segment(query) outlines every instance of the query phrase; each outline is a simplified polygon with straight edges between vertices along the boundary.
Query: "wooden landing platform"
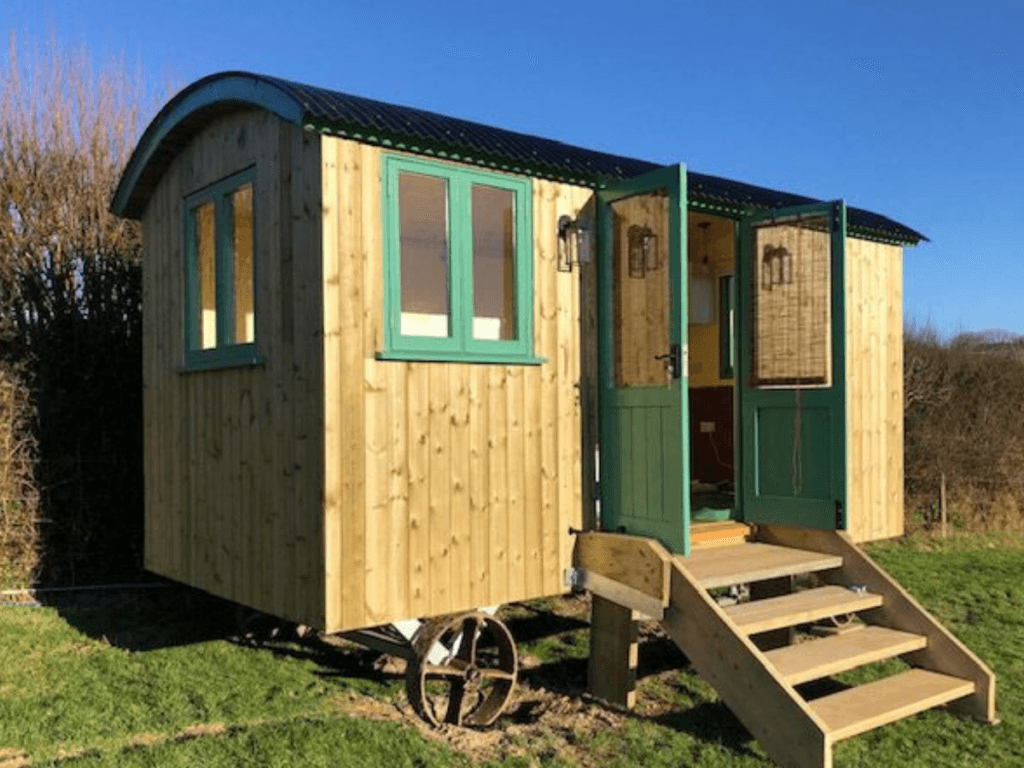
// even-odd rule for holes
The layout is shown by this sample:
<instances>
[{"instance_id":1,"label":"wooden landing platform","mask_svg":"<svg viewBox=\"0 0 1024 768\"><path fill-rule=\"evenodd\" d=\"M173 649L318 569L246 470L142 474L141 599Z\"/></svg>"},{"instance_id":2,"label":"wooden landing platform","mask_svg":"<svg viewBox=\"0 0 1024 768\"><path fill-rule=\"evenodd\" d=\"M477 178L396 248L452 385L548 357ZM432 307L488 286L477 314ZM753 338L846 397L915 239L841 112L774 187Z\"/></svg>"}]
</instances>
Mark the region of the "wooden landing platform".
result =
<instances>
[{"instance_id":1,"label":"wooden landing platform","mask_svg":"<svg viewBox=\"0 0 1024 768\"><path fill-rule=\"evenodd\" d=\"M809 572L827 570L842 567L843 557L762 543L754 542L734 546L694 550L689 557L675 557L676 561L691 574L702 587L706 589L767 580L775 578Z\"/></svg>"},{"instance_id":2,"label":"wooden landing platform","mask_svg":"<svg viewBox=\"0 0 1024 768\"><path fill-rule=\"evenodd\" d=\"M729 520L725 521L705 522L690 522L690 541L692 549L699 549L739 545L744 543L751 536L751 527L739 521Z\"/></svg>"}]
</instances>

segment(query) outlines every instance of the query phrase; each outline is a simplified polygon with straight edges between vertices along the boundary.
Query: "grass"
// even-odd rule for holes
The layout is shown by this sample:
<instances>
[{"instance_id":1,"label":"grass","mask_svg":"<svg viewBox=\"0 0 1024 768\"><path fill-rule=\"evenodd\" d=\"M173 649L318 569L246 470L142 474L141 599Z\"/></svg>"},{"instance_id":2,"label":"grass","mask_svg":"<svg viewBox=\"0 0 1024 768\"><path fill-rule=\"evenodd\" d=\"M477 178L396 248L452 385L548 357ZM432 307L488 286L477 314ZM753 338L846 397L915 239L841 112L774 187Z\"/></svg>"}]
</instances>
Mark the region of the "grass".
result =
<instances>
[{"instance_id":1,"label":"grass","mask_svg":"<svg viewBox=\"0 0 1024 768\"><path fill-rule=\"evenodd\" d=\"M169 590L132 608L0 607L0 768L20 763L94 766L470 766L601 766L605 768L690 765L705 768L771 765L759 747L665 638L649 633L641 646L639 704L634 713L619 713L580 699L586 676L587 631L577 614L583 601L548 602L510 609L507 617L527 666L522 676L527 702L505 719L498 734L479 734L492 745L466 756L459 736L426 739L409 719L378 720L351 716L349 702L374 700L393 711L405 698L398 678L374 672L368 651L341 652L317 645L279 640L259 648L229 639L234 628L229 606L209 599L183 605L181 591ZM1024 537L989 534L933 539L921 537L870 546L870 553L997 672L1001 725L985 726L936 710L841 743L836 750L836 766L1024 766L1024 562ZM893 664L844 675L845 682L857 682L893 669Z\"/></svg>"}]
</instances>

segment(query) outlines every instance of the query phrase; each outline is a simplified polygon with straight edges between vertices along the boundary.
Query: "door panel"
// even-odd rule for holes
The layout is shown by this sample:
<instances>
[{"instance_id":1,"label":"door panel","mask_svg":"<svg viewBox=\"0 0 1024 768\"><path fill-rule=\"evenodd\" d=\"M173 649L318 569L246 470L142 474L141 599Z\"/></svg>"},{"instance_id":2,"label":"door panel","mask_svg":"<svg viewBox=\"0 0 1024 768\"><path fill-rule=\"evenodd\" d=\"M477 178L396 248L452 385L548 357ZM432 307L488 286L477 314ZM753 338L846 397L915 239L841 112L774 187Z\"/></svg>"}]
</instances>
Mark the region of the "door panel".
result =
<instances>
[{"instance_id":1,"label":"door panel","mask_svg":"<svg viewBox=\"0 0 1024 768\"><path fill-rule=\"evenodd\" d=\"M743 519L749 522L782 523L825 529L844 528L847 491L845 367L845 206L841 201L779 210L746 219L740 224L740 257L737 263L739 306L738 392L740 401L740 476L739 503Z\"/></svg>"},{"instance_id":2,"label":"door panel","mask_svg":"<svg viewBox=\"0 0 1024 768\"><path fill-rule=\"evenodd\" d=\"M656 537L675 552L688 553L689 485L687 410L687 392L684 367L686 338L685 317L685 169L674 165L599 192L601 305L600 310L601 422L601 515L603 528Z\"/></svg>"}]
</instances>

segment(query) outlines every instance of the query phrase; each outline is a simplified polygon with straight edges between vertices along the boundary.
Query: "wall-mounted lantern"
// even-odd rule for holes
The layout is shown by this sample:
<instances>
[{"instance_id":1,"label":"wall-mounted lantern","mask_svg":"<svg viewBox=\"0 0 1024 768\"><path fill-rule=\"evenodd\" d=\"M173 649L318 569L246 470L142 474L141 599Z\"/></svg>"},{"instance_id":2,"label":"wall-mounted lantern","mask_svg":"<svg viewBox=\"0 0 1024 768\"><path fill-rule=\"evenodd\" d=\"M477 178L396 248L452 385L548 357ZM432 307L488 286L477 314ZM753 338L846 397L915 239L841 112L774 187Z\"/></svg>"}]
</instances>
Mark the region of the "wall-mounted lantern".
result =
<instances>
[{"instance_id":1,"label":"wall-mounted lantern","mask_svg":"<svg viewBox=\"0 0 1024 768\"><path fill-rule=\"evenodd\" d=\"M709 325L715 322L714 310L715 304L715 282L710 268L708 248L708 229L711 224L706 221L697 225L702 231L703 258L699 267L694 270L690 278L689 305L689 323L693 325Z\"/></svg>"},{"instance_id":2,"label":"wall-mounted lantern","mask_svg":"<svg viewBox=\"0 0 1024 768\"><path fill-rule=\"evenodd\" d=\"M792 272L792 255L788 248L781 246L765 245L762 258L762 285L765 290L772 290L773 286L788 285L792 284L793 279Z\"/></svg>"},{"instance_id":3,"label":"wall-mounted lantern","mask_svg":"<svg viewBox=\"0 0 1024 768\"><path fill-rule=\"evenodd\" d=\"M592 236L593 226L591 220L583 217L575 219L566 214L559 216L557 233L558 237L557 268L559 272L571 272L573 263L578 265L590 263L592 259Z\"/></svg>"},{"instance_id":4,"label":"wall-mounted lantern","mask_svg":"<svg viewBox=\"0 0 1024 768\"><path fill-rule=\"evenodd\" d=\"M660 265L657 236L649 226L631 225L627 231L629 268L629 277L643 278L647 272L652 272L658 269Z\"/></svg>"}]
</instances>

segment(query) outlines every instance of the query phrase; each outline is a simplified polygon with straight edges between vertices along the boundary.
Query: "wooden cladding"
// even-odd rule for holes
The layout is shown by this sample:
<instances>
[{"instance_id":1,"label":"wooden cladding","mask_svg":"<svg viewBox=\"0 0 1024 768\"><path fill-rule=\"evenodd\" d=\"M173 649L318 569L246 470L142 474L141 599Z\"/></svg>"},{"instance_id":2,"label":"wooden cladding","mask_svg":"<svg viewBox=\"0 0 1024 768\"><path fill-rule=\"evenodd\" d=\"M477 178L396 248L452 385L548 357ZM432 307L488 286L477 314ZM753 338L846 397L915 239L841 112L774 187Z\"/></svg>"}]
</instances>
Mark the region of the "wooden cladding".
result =
<instances>
[{"instance_id":1,"label":"wooden cladding","mask_svg":"<svg viewBox=\"0 0 1024 768\"><path fill-rule=\"evenodd\" d=\"M590 190L533 180L534 347L544 363L526 366L378 360L383 340L383 254L379 149L299 130L264 112L241 111L213 122L173 161L145 212L144 320L145 368L146 566L152 571L278 616L336 631L559 593L571 558L569 528L582 525L580 275L556 270L557 219L564 213L574 217L593 199ZM256 260L256 344L262 364L183 373L183 200L192 192L253 164Z\"/></svg>"},{"instance_id":2,"label":"wooden cladding","mask_svg":"<svg viewBox=\"0 0 1024 768\"><path fill-rule=\"evenodd\" d=\"M508 365L380 360L384 339L380 172L382 150L326 135L322 140L323 163L324 431L326 626L334 631L560 593L564 569L571 564L569 527L581 525L581 452L579 276L556 270L557 222L562 213L575 217L593 196L589 190L533 179L534 347L542 365Z\"/></svg>"},{"instance_id":3,"label":"wooden cladding","mask_svg":"<svg viewBox=\"0 0 1024 768\"><path fill-rule=\"evenodd\" d=\"M903 533L904 480L902 290L902 248L848 237L846 247L847 333L847 432L849 533L857 542L898 536Z\"/></svg>"},{"instance_id":4,"label":"wooden cladding","mask_svg":"<svg viewBox=\"0 0 1024 768\"><path fill-rule=\"evenodd\" d=\"M144 215L143 313L145 516L145 566L152 571L274 615L319 626L323 621L323 586L320 497L322 462L319 437L322 422L321 361L317 340L322 327L319 297L320 197L319 138L283 124L269 113L247 111L226 116L208 125L171 164L151 198ZM184 198L253 164L254 240L256 246L257 346L264 364L184 373Z\"/></svg>"}]
</instances>

